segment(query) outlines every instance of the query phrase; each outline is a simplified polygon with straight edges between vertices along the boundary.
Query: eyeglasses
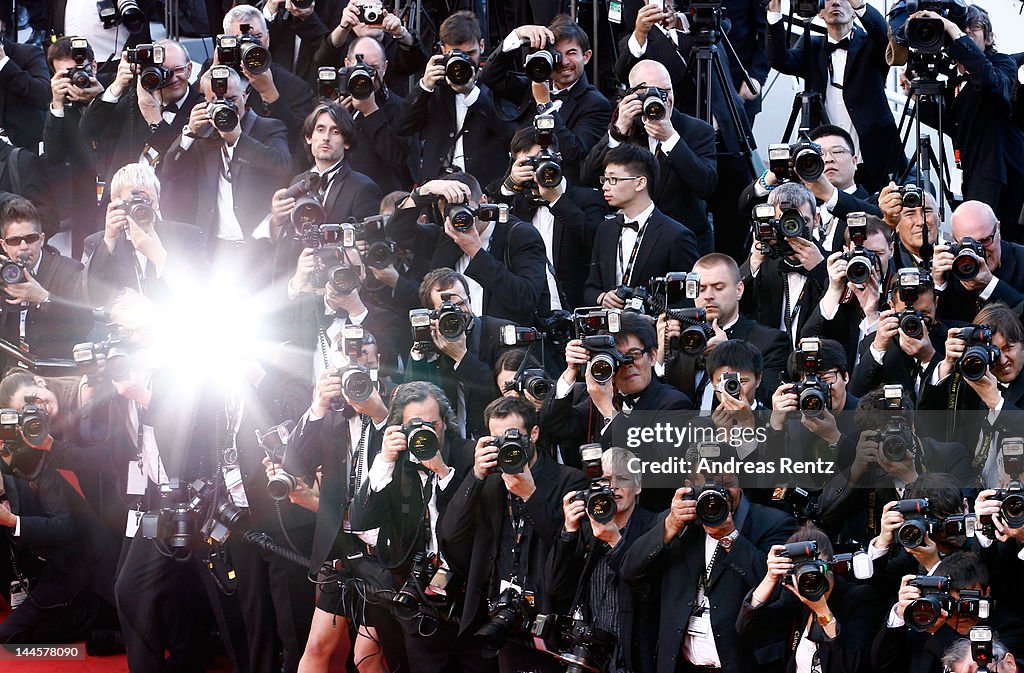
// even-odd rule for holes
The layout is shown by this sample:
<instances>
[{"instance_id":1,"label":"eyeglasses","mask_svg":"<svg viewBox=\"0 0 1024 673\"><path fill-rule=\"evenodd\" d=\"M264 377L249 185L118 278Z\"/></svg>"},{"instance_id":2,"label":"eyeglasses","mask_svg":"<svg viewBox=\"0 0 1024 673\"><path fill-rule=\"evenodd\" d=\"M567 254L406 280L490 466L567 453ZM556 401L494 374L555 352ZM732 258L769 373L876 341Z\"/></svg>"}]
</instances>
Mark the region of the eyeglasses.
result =
<instances>
[{"instance_id":1,"label":"eyeglasses","mask_svg":"<svg viewBox=\"0 0 1024 673\"><path fill-rule=\"evenodd\" d=\"M978 243L983 247L988 247L994 243L994 240L998 231L999 223L997 222L993 229L992 234L986 237L981 239L977 239L977 243Z\"/></svg>"},{"instance_id":2,"label":"eyeglasses","mask_svg":"<svg viewBox=\"0 0 1024 673\"><path fill-rule=\"evenodd\" d=\"M636 180L644 176L600 176L598 179L600 185L609 184L614 187L620 180L632 181L630 180Z\"/></svg>"},{"instance_id":3,"label":"eyeglasses","mask_svg":"<svg viewBox=\"0 0 1024 673\"><path fill-rule=\"evenodd\" d=\"M822 155L830 155L834 157L839 157L848 155L852 155L852 153L849 149L840 147L830 149L826 148L822 148Z\"/></svg>"},{"instance_id":4,"label":"eyeglasses","mask_svg":"<svg viewBox=\"0 0 1024 673\"><path fill-rule=\"evenodd\" d=\"M4 241L7 246L14 247L20 246L23 241L31 245L37 243L43 235L39 233L32 233L24 236L13 236L5 238Z\"/></svg>"},{"instance_id":5,"label":"eyeglasses","mask_svg":"<svg viewBox=\"0 0 1024 673\"><path fill-rule=\"evenodd\" d=\"M622 352L623 355L633 357L631 358L635 361L642 359L649 351L649 349L641 349L635 348Z\"/></svg>"},{"instance_id":6,"label":"eyeglasses","mask_svg":"<svg viewBox=\"0 0 1024 673\"><path fill-rule=\"evenodd\" d=\"M837 369L833 369L817 374L821 381L828 384L834 384L838 380L839 370Z\"/></svg>"},{"instance_id":7,"label":"eyeglasses","mask_svg":"<svg viewBox=\"0 0 1024 673\"><path fill-rule=\"evenodd\" d=\"M173 76L178 76L183 75L188 73L189 67L188 65L184 65L175 67L169 69Z\"/></svg>"}]
</instances>

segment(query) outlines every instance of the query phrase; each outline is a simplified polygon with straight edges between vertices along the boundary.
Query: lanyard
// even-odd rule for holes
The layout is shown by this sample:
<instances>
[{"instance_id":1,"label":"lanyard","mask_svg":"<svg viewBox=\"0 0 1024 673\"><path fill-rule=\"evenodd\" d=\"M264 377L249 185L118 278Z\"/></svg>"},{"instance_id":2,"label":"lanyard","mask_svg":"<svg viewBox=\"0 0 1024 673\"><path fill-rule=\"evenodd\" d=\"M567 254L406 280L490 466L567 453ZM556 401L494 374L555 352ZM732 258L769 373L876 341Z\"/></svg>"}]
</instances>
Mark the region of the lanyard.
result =
<instances>
[{"instance_id":1,"label":"lanyard","mask_svg":"<svg viewBox=\"0 0 1024 673\"><path fill-rule=\"evenodd\" d=\"M361 422L360 435L355 450L354 455L350 457L350 468L347 509L351 509L351 504L355 498L356 491L362 483L363 461L363 453L370 420L368 415L360 414Z\"/></svg>"},{"instance_id":2,"label":"lanyard","mask_svg":"<svg viewBox=\"0 0 1024 673\"><path fill-rule=\"evenodd\" d=\"M623 270L622 280L622 284L628 286L635 262L647 227L650 221L650 216L640 228L638 234L628 261L625 265L623 265L622 252L622 233L620 230L618 253L619 263Z\"/></svg>"},{"instance_id":3,"label":"lanyard","mask_svg":"<svg viewBox=\"0 0 1024 673\"><path fill-rule=\"evenodd\" d=\"M524 512L518 519L515 515L514 510L515 495L509 494L508 504L509 518L513 532L513 546L511 552L512 562L510 579L521 587L525 589L525 571L522 567L522 551L526 518Z\"/></svg>"}]
</instances>

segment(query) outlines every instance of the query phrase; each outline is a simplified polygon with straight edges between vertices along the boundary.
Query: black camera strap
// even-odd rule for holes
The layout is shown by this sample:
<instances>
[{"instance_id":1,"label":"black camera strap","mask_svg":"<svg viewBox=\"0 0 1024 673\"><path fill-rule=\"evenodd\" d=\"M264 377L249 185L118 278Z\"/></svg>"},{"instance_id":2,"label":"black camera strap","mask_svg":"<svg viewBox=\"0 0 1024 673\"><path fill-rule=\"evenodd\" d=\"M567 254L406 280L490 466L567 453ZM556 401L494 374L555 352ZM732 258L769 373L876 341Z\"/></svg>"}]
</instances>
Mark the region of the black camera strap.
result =
<instances>
[{"instance_id":1,"label":"black camera strap","mask_svg":"<svg viewBox=\"0 0 1024 673\"><path fill-rule=\"evenodd\" d=\"M620 266L623 270L622 280L621 284L629 286L631 277L638 253L641 247L645 233L653 213L639 229L638 234L628 261L623 265L622 248L622 231L620 229L618 251L618 259Z\"/></svg>"},{"instance_id":2,"label":"black camera strap","mask_svg":"<svg viewBox=\"0 0 1024 673\"><path fill-rule=\"evenodd\" d=\"M349 459L350 470L349 471L348 494L344 516L347 521L348 513L356 496L356 493L362 482L364 463L363 453L368 433L367 431L370 424L370 417L365 414L360 414L361 424L359 437L356 443L354 452ZM348 445L352 446L351 437Z\"/></svg>"},{"instance_id":3,"label":"black camera strap","mask_svg":"<svg viewBox=\"0 0 1024 673\"><path fill-rule=\"evenodd\" d=\"M515 513L517 496L508 493L508 504L509 520L512 527L513 537L513 544L511 552L511 563L510 580L518 585L521 590L525 590L525 580L526 570L522 561L522 552L525 535L524 531L526 522L525 512L520 511L519 517ZM525 506L520 499L519 504L520 510Z\"/></svg>"}]
</instances>

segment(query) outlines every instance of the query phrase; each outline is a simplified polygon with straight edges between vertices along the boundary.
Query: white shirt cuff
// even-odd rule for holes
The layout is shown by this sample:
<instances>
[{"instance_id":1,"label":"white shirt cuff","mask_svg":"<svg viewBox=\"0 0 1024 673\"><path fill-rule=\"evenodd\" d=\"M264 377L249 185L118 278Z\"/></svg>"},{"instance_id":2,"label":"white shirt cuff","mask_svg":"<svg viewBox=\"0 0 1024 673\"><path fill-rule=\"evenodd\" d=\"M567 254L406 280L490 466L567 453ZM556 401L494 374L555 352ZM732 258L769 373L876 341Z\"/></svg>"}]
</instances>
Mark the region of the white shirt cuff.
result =
<instances>
[{"instance_id":1,"label":"white shirt cuff","mask_svg":"<svg viewBox=\"0 0 1024 673\"><path fill-rule=\"evenodd\" d=\"M57 108L53 108L52 105L49 109L51 114L56 118L65 118L65 112L63 106Z\"/></svg>"},{"instance_id":2,"label":"white shirt cuff","mask_svg":"<svg viewBox=\"0 0 1024 673\"><path fill-rule=\"evenodd\" d=\"M993 540L987 536L981 531L979 527L975 532L975 538L979 545L983 548L988 548L993 542ZM1024 552L1024 548L1022 548L1022 552Z\"/></svg>"},{"instance_id":3,"label":"white shirt cuff","mask_svg":"<svg viewBox=\"0 0 1024 673\"><path fill-rule=\"evenodd\" d=\"M560 375L556 382L556 399L562 399L568 396L572 389L573 385L566 383Z\"/></svg>"},{"instance_id":4,"label":"white shirt cuff","mask_svg":"<svg viewBox=\"0 0 1024 673\"><path fill-rule=\"evenodd\" d=\"M425 92L429 93L433 93L433 89L430 89L426 87L423 83L422 78L419 83L420 88Z\"/></svg>"},{"instance_id":5,"label":"white shirt cuff","mask_svg":"<svg viewBox=\"0 0 1024 673\"><path fill-rule=\"evenodd\" d=\"M630 54L636 58L641 58L644 56L646 49L646 43L642 47L633 32L627 42Z\"/></svg>"},{"instance_id":6,"label":"white shirt cuff","mask_svg":"<svg viewBox=\"0 0 1024 673\"><path fill-rule=\"evenodd\" d=\"M994 424L1004 406L1005 398L1000 394L999 400L997 404L994 408L990 410L988 416L988 420L990 424Z\"/></svg>"},{"instance_id":7,"label":"white shirt cuff","mask_svg":"<svg viewBox=\"0 0 1024 673\"><path fill-rule=\"evenodd\" d=\"M272 22L275 17L275 14L272 14L269 10L269 5L265 5L263 9L263 15L268 23Z\"/></svg>"},{"instance_id":8,"label":"white shirt cuff","mask_svg":"<svg viewBox=\"0 0 1024 673\"><path fill-rule=\"evenodd\" d=\"M1024 561L1024 548L1023 548L1017 553L1018 558Z\"/></svg>"},{"instance_id":9,"label":"white shirt cuff","mask_svg":"<svg viewBox=\"0 0 1024 673\"><path fill-rule=\"evenodd\" d=\"M879 538L875 537L870 543L867 551L869 560L873 561L887 555L889 551L888 547L883 548L875 546L874 542Z\"/></svg>"},{"instance_id":10,"label":"white shirt cuff","mask_svg":"<svg viewBox=\"0 0 1024 673\"><path fill-rule=\"evenodd\" d=\"M654 362L654 371L656 376L660 378L664 376L666 371L664 362Z\"/></svg>"},{"instance_id":11,"label":"white shirt cuff","mask_svg":"<svg viewBox=\"0 0 1024 673\"><path fill-rule=\"evenodd\" d=\"M760 180L755 180L754 184L753 182L755 195L759 197L766 197L770 192L762 186Z\"/></svg>"},{"instance_id":12,"label":"white shirt cuff","mask_svg":"<svg viewBox=\"0 0 1024 673\"><path fill-rule=\"evenodd\" d=\"M519 49L523 43L522 39L516 34L515 29L502 41L502 52L508 53Z\"/></svg>"},{"instance_id":13,"label":"white shirt cuff","mask_svg":"<svg viewBox=\"0 0 1024 673\"><path fill-rule=\"evenodd\" d=\"M663 152L667 155L672 151L680 139L678 132L673 132L672 136L668 140L661 142L661 148Z\"/></svg>"},{"instance_id":14,"label":"white shirt cuff","mask_svg":"<svg viewBox=\"0 0 1024 673\"><path fill-rule=\"evenodd\" d=\"M608 147L610 148L614 148L619 146L621 142L618 141L609 134L608 139Z\"/></svg>"},{"instance_id":15,"label":"white shirt cuff","mask_svg":"<svg viewBox=\"0 0 1024 673\"><path fill-rule=\"evenodd\" d=\"M109 87L108 87L101 96L101 100L104 102L113 103L117 103L121 96L116 96L111 93Z\"/></svg>"},{"instance_id":16,"label":"white shirt cuff","mask_svg":"<svg viewBox=\"0 0 1024 673\"><path fill-rule=\"evenodd\" d=\"M442 491L445 490L452 481L456 473L456 469L450 466L449 467L449 471L447 475L437 481L437 488Z\"/></svg>"},{"instance_id":17,"label":"white shirt cuff","mask_svg":"<svg viewBox=\"0 0 1024 673\"><path fill-rule=\"evenodd\" d=\"M257 226L252 233L252 239L256 240L263 239L271 240L272 239L270 225L271 216L269 213Z\"/></svg>"},{"instance_id":18,"label":"white shirt cuff","mask_svg":"<svg viewBox=\"0 0 1024 673\"><path fill-rule=\"evenodd\" d=\"M11 60L9 56L6 55L1 58L0 59L0 71L4 70L3 69Z\"/></svg>"},{"instance_id":19,"label":"white shirt cuff","mask_svg":"<svg viewBox=\"0 0 1024 673\"><path fill-rule=\"evenodd\" d=\"M869 351L875 361L876 361L880 366L883 362L884 353L876 349L873 344L869 346Z\"/></svg>"},{"instance_id":20,"label":"white shirt cuff","mask_svg":"<svg viewBox=\"0 0 1024 673\"><path fill-rule=\"evenodd\" d=\"M934 288L936 292L940 292L940 293L945 291L948 285L947 281L942 283L940 284L935 284Z\"/></svg>"},{"instance_id":21,"label":"white shirt cuff","mask_svg":"<svg viewBox=\"0 0 1024 673\"><path fill-rule=\"evenodd\" d=\"M824 208L828 210L829 214L833 211L837 204L839 191L838 188L833 187L833 191L831 196L823 204Z\"/></svg>"},{"instance_id":22,"label":"white shirt cuff","mask_svg":"<svg viewBox=\"0 0 1024 673\"><path fill-rule=\"evenodd\" d=\"M873 319L869 320L867 316L865 316L860 323L860 329L862 334L869 334L878 330L879 320L877 317Z\"/></svg>"},{"instance_id":23,"label":"white shirt cuff","mask_svg":"<svg viewBox=\"0 0 1024 673\"><path fill-rule=\"evenodd\" d=\"M21 533L20 527L21 521L20 516L15 516L16 523L13 534L14 537L20 537Z\"/></svg>"},{"instance_id":24,"label":"white shirt cuff","mask_svg":"<svg viewBox=\"0 0 1024 673\"><path fill-rule=\"evenodd\" d=\"M182 150L187 151L193 144L195 139L191 136L185 135L185 131L189 130L187 124L183 129L182 135L180 141L180 146Z\"/></svg>"},{"instance_id":25,"label":"white shirt cuff","mask_svg":"<svg viewBox=\"0 0 1024 673\"><path fill-rule=\"evenodd\" d=\"M378 453L374 460L368 475L370 489L374 492L380 492L391 483L396 464L384 461Z\"/></svg>"},{"instance_id":26,"label":"white shirt cuff","mask_svg":"<svg viewBox=\"0 0 1024 673\"><path fill-rule=\"evenodd\" d=\"M905 624L905 620L898 615L896 611L897 606L893 605L886 620L886 626L889 628L902 628Z\"/></svg>"},{"instance_id":27,"label":"white shirt cuff","mask_svg":"<svg viewBox=\"0 0 1024 673\"><path fill-rule=\"evenodd\" d=\"M782 21L783 17L782 12L777 12L767 11L767 22L769 25L773 25Z\"/></svg>"},{"instance_id":28,"label":"white shirt cuff","mask_svg":"<svg viewBox=\"0 0 1024 673\"><path fill-rule=\"evenodd\" d=\"M826 293L819 303L819 310L821 315L824 320L830 320L834 319L839 309L839 302L834 299L829 293Z\"/></svg>"},{"instance_id":29,"label":"white shirt cuff","mask_svg":"<svg viewBox=\"0 0 1024 673\"><path fill-rule=\"evenodd\" d=\"M999 278L993 276L989 282L984 289L980 292L979 297L983 300L987 301L993 294L995 289L999 282Z\"/></svg>"}]
</instances>

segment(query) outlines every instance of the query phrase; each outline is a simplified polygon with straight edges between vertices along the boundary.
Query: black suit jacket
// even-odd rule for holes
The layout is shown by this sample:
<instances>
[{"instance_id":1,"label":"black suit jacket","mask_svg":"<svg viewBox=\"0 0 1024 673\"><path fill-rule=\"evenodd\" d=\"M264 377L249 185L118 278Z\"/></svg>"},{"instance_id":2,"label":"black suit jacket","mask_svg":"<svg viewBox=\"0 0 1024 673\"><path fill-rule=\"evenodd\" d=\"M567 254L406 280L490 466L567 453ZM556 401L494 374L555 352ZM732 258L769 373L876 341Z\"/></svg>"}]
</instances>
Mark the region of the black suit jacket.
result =
<instances>
[{"instance_id":1,"label":"black suit jacket","mask_svg":"<svg viewBox=\"0 0 1024 673\"><path fill-rule=\"evenodd\" d=\"M382 35L381 41L389 66L383 80L390 90L404 97L410 92L409 79L414 75L418 77L423 72L428 61L428 55L415 31L413 31L414 40L413 44L406 46L389 34ZM315 51L312 66L305 78L315 84L316 67L341 67L351 44L358 37L351 32L348 39L341 47L335 47L326 33ZM338 25L339 21L335 20L331 27Z\"/></svg>"},{"instance_id":2,"label":"black suit jacket","mask_svg":"<svg viewBox=\"0 0 1024 673\"><path fill-rule=\"evenodd\" d=\"M763 262L756 277L751 275L749 268L749 260L742 265L741 270L745 291L740 303L741 311L746 315L769 327L781 326L785 294L786 275L780 272L781 260L768 258ZM826 264L823 259L814 269L806 272L807 276L803 291L796 301L799 305L796 333L800 333L824 295L828 282Z\"/></svg>"},{"instance_id":3,"label":"black suit jacket","mask_svg":"<svg viewBox=\"0 0 1024 673\"><path fill-rule=\"evenodd\" d=\"M1002 302L1013 308L1024 301L1024 245L1001 240L1000 263L993 274L1000 280L987 301L980 298L980 290L968 290L949 273L946 278L946 288L939 293L937 316L943 320L970 323L981 308L989 303Z\"/></svg>"},{"instance_id":4,"label":"black suit jacket","mask_svg":"<svg viewBox=\"0 0 1024 673\"><path fill-rule=\"evenodd\" d=\"M715 145L715 132L712 126L675 109L672 113L672 123L681 138L668 155L658 156L659 174L657 186L650 193L658 208L669 217L684 225L693 232L698 234L709 230L706 201L714 192L718 180ZM598 143L587 157L581 172L581 178L584 184L596 186L604 168L604 158L609 146L607 134ZM649 150L649 138L641 127L634 129L630 142Z\"/></svg>"},{"instance_id":5,"label":"black suit jacket","mask_svg":"<svg viewBox=\"0 0 1024 673\"><path fill-rule=\"evenodd\" d=\"M875 191L886 183L891 172L902 167L902 161L897 164L899 143L896 125L885 94L886 82L889 72L885 57L888 35L885 17L869 5L861 19L864 29L855 26L848 49L843 93L845 104L860 140L859 151L864 162L858 174L858 181L863 183L869 191ZM805 78L805 91L819 93L823 100L831 85L828 70L829 59L824 50L825 36L812 36L804 54L804 40L792 49L786 43L785 24L781 21L767 27L766 48L770 65L782 73Z\"/></svg>"},{"instance_id":6,"label":"black suit jacket","mask_svg":"<svg viewBox=\"0 0 1024 673\"><path fill-rule=\"evenodd\" d=\"M884 384L900 384L917 404L920 390L924 390L916 377L921 368L920 362L906 353L900 348L897 336L890 342L883 355L880 365L869 351L875 337L875 332L866 336L859 346L860 360L852 372L849 384L849 390L853 395L862 396ZM928 382L932 373L945 356L944 346L948 327L938 322L929 332L929 338L936 352L928 366L923 371L923 380Z\"/></svg>"},{"instance_id":7,"label":"black suit jacket","mask_svg":"<svg viewBox=\"0 0 1024 673\"><path fill-rule=\"evenodd\" d=\"M13 147L5 143L0 143L0 193L17 194L32 201L39 214L44 233L49 237L55 235L59 229L61 215L57 207L59 199L54 198L58 192L48 168L36 154L34 149L24 148L20 149L15 157ZM95 183L91 181L91 192L94 204L95 200ZM20 183L19 188L15 186L16 181ZM47 117L53 116L47 113Z\"/></svg>"},{"instance_id":8,"label":"black suit jacket","mask_svg":"<svg viewBox=\"0 0 1024 673\"><path fill-rule=\"evenodd\" d=\"M691 229L666 215L656 207L647 224L629 278L629 286L634 287L646 287L651 278L662 276L667 272L689 271L699 256L696 239ZM616 268L619 255L621 227L617 216L609 216L600 224L594 243L589 274L584 290L583 302L587 305L596 305L599 294L617 288ZM623 255L623 263L629 260Z\"/></svg>"},{"instance_id":9,"label":"black suit jacket","mask_svg":"<svg viewBox=\"0 0 1024 673\"><path fill-rule=\"evenodd\" d=\"M49 84L50 74L42 49L33 45L13 43L4 38L3 51L11 59L0 72L0 125L6 132L14 146L34 149L41 139L44 122L51 96Z\"/></svg>"},{"instance_id":10,"label":"black suit jacket","mask_svg":"<svg viewBox=\"0 0 1024 673\"><path fill-rule=\"evenodd\" d=\"M440 543L447 559L457 573L466 580L466 596L460 621L460 633L465 633L479 625L482 618L486 617L487 599L496 597L497 582L508 577L495 577L496 558L506 551L500 548L502 528L512 526L508 513L508 492L500 475L490 475L481 482L470 469L451 499L439 530ZM531 471L537 490L524 504L526 521L531 525L525 528L522 555L527 589L536 591L541 600L540 609L547 609L549 579L545 571L548 554L558 538L563 522L561 502L566 493L584 488L588 482L579 470L559 464L540 451Z\"/></svg>"},{"instance_id":11,"label":"black suit jacket","mask_svg":"<svg viewBox=\"0 0 1024 673\"><path fill-rule=\"evenodd\" d=\"M286 182L291 168L291 157L288 149L286 128L281 121L260 117L250 110L241 119L242 133L234 149L231 165L234 213L246 239L269 212L271 194ZM218 135L210 139L196 139L187 151L181 148L180 134L169 149L161 166L161 176L165 180L164 194L172 186L175 194L169 205L163 197L160 203L169 218L187 222L206 222L205 231L208 238L216 236L219 173L222 165L221 150L223 143Z\"/></svg>"},{"instance_id":12,"label":"black suit jacket","mask_svg":"<svg viewBox=\"0 0 1024 673\"><path fill-rule=\"evenodd\" d=\"M456 92L442 83L429 93L418 85L413 86L405 101L396 129L400 136L420 135L423 145L417 180L423 182L442 173L446 159L452 153L459 130L456 113ZM479 85L480 92L476 102L468 109L464 123L463 143L464 163L467 172L475 176L483 186L503 178L502 172L507 165L508 147L515 130L514 124L501 118L496 110L492 92L484 85Z\"/></svg>"},{"instance_id":13,"label":"black suit jacket","mask_svg":"<svg viewBox=\"0 0 1024 673\"><path fill-rule=\"evenodd\" d=\"M553 112L558 149L562 156L564 171L570 183L578 182L580 165L607 129L611 118L611 109L608 101L588 80L584 74L566 93L558 110ZM525 76L514 71L522 60L523 48L506 53L499 44L480 73L479 82L489 87L496 97L508 102L516 108L515 118L518 128L531 126L537 113L537 108L532 92L532 82Z\"/></svg>"},{"instance_id":14,"label":"black suit jacket","mask_svg":"<svg viewBox=\"0 0 1024 673\"><path fill-rule=\"evenodd\" d=\"M721 553L711 569L708 597L711 607L711 623L724 673L739 673L754 670L780 671L785 648L782 637L776 634L764 639L741 639L736 631L736 621L745 595L757 585L765 574L767 554L773 544L782 544L796 529L796 520L777 510L751 503L743 498L735 515L739 536L728 553ZM634 583L661 575L661 609L657 655L657 673L673 673L680 659L692 602L696 599L698 582L706 569L704 528L697 525L687 525L680 535L666 545L663 540L666 512L661 514L653 527L622 554L619 574L628 582Z\"/></svg>"},{"instance_id":15,"label":"black suit jacket","mask_svg":"<svg viewBox=\"0 0 1024 673\"><path fill-rule=\"evenodd\" d=\"M331 32L333 28L339 24L346 0L321 0L314 4L314 12L303 20L291 15L283 6L268 25L270 37L271 53L274 62L312 85L316 80L316 66L314 56L323 38ZM298 52L296 56L295 43L296 36L300 40Z\"/></svg>"},{"instance_id":16,"label":"black suit jacket","mask_svg":"<svg viewBox=\"0 0 1024 673\"><path fill-rule=\"evenodd\" d=\"M393 92L379 91L375 94L379 110L367 117L360 113L354 119L356 130L356 145L346 152L346 157L355 171L365 174L377 184L384 195L397 190L408 191L414 186L410 157L412 153L411 139L399 137L395 131L403 105L403 98Z\"/></svg>"}]
</instances>

